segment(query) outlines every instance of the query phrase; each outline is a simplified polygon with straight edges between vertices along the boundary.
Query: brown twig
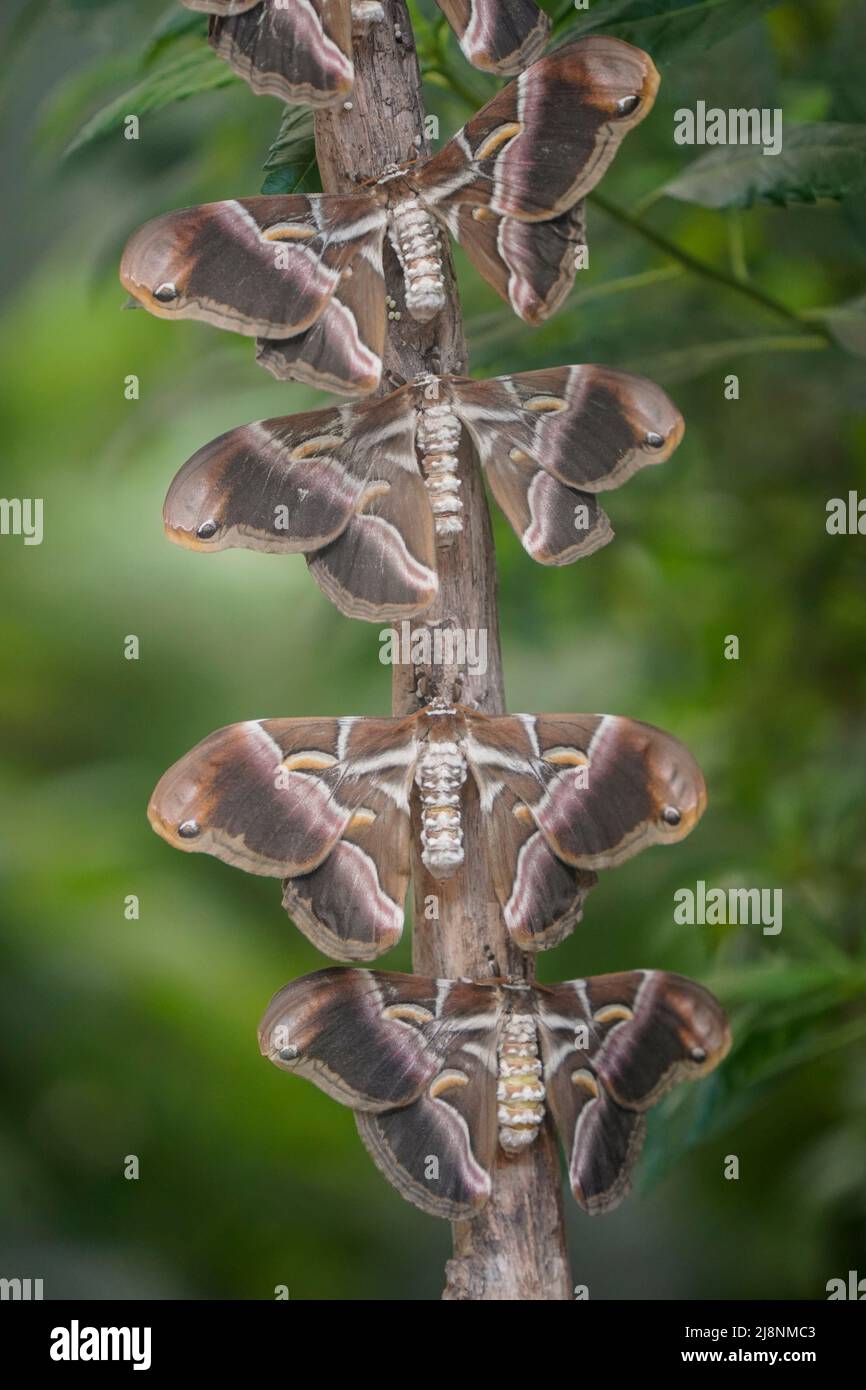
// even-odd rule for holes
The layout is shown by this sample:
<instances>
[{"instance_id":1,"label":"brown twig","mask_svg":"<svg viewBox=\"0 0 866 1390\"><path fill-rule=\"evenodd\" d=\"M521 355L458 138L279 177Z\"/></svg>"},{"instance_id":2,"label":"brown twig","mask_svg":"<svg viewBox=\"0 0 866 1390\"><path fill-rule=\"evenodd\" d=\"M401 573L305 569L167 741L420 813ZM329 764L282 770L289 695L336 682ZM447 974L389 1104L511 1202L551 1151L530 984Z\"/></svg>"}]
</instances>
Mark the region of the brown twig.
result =
<instances>
[{"instance_id":1,"label":"brown twig","mask_svg":"<svg viewBox=\"0 0 866 1390\"><path fill-rule=\"evenodd\" d=\"M570 1300L572 1293L565 1238L558 1155L549 1120L536 1143L516 1162L502 1155L496 1169L493 1196L477 1219L454 1225L454 1256L447 1266L444 1298L455 1300ZM404 0L384 0L385 20L355 40L355 85L350 108L318 113L315 120L318 161L326 193L355 190L359 178L376 176L387 167L427 153L420 74ZM420 973L442 977L488 977L492 971L532 979L534 962L511 946L501 918L482 845L479 805L468 797L465 818L466 863L460 873L442 883L430 878L419 859L420 834L414 834L414 967ZM487 634L486 672L457 671L461 700L489 713L501 713L505 707L497 614L495 558L488 510L480 471L466 448L459 458L464 527L452 546L439 552L440 593L435 604L413 627L470 629ZM384 369L392 380L409 380L423 372L460 373L466 369L467 352L451 258L446 255L447 307L431 324L419 325L405 314L391 322ZM416 710L426 694L453 695L454 670L433 664L394 666L392 713L404 716ZM387 246L385 264L387 292L402 303L402 280L394 253Z\"/></svg>"}]
</instances>

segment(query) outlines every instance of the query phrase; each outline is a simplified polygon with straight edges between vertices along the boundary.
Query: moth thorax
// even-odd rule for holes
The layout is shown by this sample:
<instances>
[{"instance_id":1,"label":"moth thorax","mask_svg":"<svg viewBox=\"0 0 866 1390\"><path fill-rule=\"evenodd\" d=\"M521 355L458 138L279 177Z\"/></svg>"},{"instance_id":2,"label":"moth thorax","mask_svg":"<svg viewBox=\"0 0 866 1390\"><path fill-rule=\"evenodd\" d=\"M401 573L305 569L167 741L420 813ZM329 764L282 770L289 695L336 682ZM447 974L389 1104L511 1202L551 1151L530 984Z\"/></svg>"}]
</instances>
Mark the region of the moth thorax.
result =
<instances>
[{"instance_id":1,"label":"moth thorax","mask_svg":"<svg viewBox=\"0 0 866 1390\"><path fill-rule=\"evenodd\" d=\"M535 1019L529 1015L512 1014L507 1020L500 1038L498 1050L497 1113L500 1145L510 1155L518 1154L534 1141L543 1120L545 1092L542 1063L540 1059Z\"/></svg>"},{"instance_id":2,"label":"moth thorax","mask_svg":"<svg viewBox=\"0 0 866 1390\"><path fill-rule=\"evenodd\" d=\"M415 780L420 792L422 813L422 861L435 878L448 878L462 863L464 858L461 810L461 790L467 775L467 763L460 748L455 742L439 741L426 744L416 767Z\"/></svg>"},{"instance_id":3,"label":"moth thorax","mask_svg":"<svg viewBox=\"0 0 866 1390\"><path fill-rule=\"evenodd\" d=\"M425 484L430 494L436 533L440 543L448 543L462 528L461 514L463 507L459 494L461 485L458 473L458 451L461 432L460 422L449 405L444 401L429 402L425 400L421 409L416 436Z\"/></svg>"},{"instance_id":4,"label":"moth thorax","mask_svg":"<svg viewBox=\"0 0 866 1390\"><path fill-rule=\"evenodd\" d=\"M443 308L445 301L445 287L441 243L438 229L433 219L416 198L409 197L395 205L391 211L391 225L392 239L404 273L406 306L413 318L422 322L430 320Z\"/></svg>"}]
</instances>

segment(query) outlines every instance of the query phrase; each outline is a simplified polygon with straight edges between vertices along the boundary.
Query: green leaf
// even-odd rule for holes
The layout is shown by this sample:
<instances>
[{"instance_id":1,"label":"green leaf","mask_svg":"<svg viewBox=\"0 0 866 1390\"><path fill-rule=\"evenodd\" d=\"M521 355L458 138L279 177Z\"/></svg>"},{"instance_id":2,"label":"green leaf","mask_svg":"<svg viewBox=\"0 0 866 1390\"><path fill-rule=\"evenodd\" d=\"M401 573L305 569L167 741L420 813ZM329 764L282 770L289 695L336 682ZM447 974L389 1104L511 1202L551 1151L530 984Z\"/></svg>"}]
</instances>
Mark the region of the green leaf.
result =
<instances>
[{"instance_id":1,"label":"green leaf","mask_svg":"<svg viewBox=\"0 0 866 1390\"><path fill-rule=\"evenodd\" d=\"M145 62L149 62L161 52L189 34L195 34L203 41L207 39L208 26L207 15L200 13L177 9L168 11L156 25L151 33L148 46L145 52Z\"/></svg>"},{"instance_id":2,"label":"green leaf","mask_svg":"<svg viewBox=\"0 0 866 1390\"><path fill-rule=\"evenodd\" d=\"M261 190L263 194L285 194L320 191L321 187L317 166L312 112L308 108L287 106L277 136L269 150L263 166L265 177Z\"/></svg>"},{"instance_id":3,"label":"green leaf","mask_svg":"<svg viewBox=\"0 0 866 1390\"><path fill-rule=\"evenodd\" d=\"M612 34L647 50L657 64L663 65L689 52L704 50L760 16L780 0L594 0L588 10L579 12L558 31L571 39L597 31Z\"/></svg>"},{"instance_id":4,"label":"green leaf","mask_svg":"<svg viewBox=\"0 0 866 1390\"><path fill-rule=\"evenodd\" d=\"M697 159L681 174L666 184L661 191L671 197L713 209L750 207L758 200L781 206L796 202L811 203L823 198L837 200L866 189L866 125L826 122L797 126L784 134L783 147L779 155L764 155L758 146L736 146L717 149Z\"/></svg>"},{"instance_id":5,"label":"green leaf","mask_svg":"<svg viewBox=\"0 0 866 1390\"><path fill-rule=\"evenodd\" d=\"M237 81L230 69L210 49L197 43L190 51L168 57L155 65L140 82L111 101L88 120L64 151L64 158L96 140L119 131L125 116L133 114L140 117L195 95L227 86Z\"/></svg>"},{"instance_id":6,"label":"green leaf","mask_svg":"<svg viewBox=\"0 0 866 1390\"><path fill-rule=\"evenodd\" d=\"M75 71L51 93L47 101L36 131L36 143L56 154L67 142L70 131L81 125L96 106L105 101L107 94L121 85L135 81L140 72L140 63L135 55L119 53L98 59L79 71Z\"/></svg>"},{"instance_id":7,"label":"green leaf","mask_svg":"<svg viewBox=\"0 0 866 1390\"><path fill-rule=\"evenodd\" d=\"M823 311L810 317L820 317L837 343L853 355L859 357L866 357L866 295Z\"/></svg>"}]
</instances>

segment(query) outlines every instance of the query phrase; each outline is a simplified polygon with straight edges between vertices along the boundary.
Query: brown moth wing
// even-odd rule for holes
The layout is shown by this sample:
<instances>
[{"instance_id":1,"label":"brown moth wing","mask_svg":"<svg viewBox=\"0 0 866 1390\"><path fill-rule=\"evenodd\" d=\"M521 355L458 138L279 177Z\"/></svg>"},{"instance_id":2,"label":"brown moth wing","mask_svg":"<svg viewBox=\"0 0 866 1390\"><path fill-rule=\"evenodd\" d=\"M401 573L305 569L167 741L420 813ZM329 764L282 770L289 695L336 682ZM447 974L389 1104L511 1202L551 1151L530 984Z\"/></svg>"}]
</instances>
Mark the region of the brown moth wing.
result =
<instances>
[{"instance_id":1,"label":"brown moth wing","mask_svg":"<svg viewBox=\"0 0 866 1390\"><path fill-rule=\"evenodd\" d=\"M487 478L494 496L527 553L538 563L551 566L563 566L589 555L608 544L614 536L608 517L593 495L568 488L528 459L511 459L506 453L493 458L491 449L491 460L486 467Z\"/></svg>"},{"instance_id":2,"label":"brown moth wing","mask_svg":"<svg viewBox=\"0 0 866 1390\"><path fill-rule=\"evenodd\" d=\"M578 252L586 244L585 204L581 201L559 216L542 223L525 223L513 217L501 216L484 207L459 206L448 213L447 224L477 270L524 321L535 326L551 317L563 303L574 283Z\"/></svg>"},{"instance_id":3,"label":"brown moth wing","mask_svg":"<svg viewBox=\"0 0 866 1390\"><path fill-rule=\"evenodd\" d=\"M227 726L206 738L162 776L147 808L152 827L175 848L209 853L247 871L267 876L292 877L317 869L352 824L375 822L375 815L366 815L365 802L375 789L384 790L397 810L408 819L408 797L417 756L415 720L268 719Z\"/></svg>"},{"instance_id":4,"label":"brown moth wing","mask_svg":"<svg viewBox=\"0 0 866 1390\"><path fill-rule=\"evenodd\" d=\"M496 987L383 972L325 970L289 984L274 997L260 1026L259 1037L261 1053L283 1069L304 1075L333 1097L354 1108L360 1135L381 1171L403 1196L430 1214L460 1220L474 1215L490 1194L490 1174L496 1150L496 1042L501 998Z\"/></svg>"},{"instance_id":5,"label":"brown moth wing","mask_svg":"<svg viewBox=\"0 0 866 1390\"><path fill-rule=\"evenodd\" d=\"M380 382L386 323L385 288L382 267L382 230L365 239L319 318L306 332L288 339L264 338L257 339L257 361L278 380L295 379L320 388L354 396L365 395L377 389Z\"/></svg>"},{"instance_id":6,"label":"brown moth wing","mask_svg":"<svg viewBox=\"0 0 866 1390\"><path fill-rule=\"evenodd\" d=\"M447 210L462 204L489 208L495 213L533 222L560 216L593 189L610 164L624 135L650 112L660 78L647 54L617 38L595 34L552 51L495 96L442 150L409 176L424 203L445 221Z\"/></svg>"},{"instance_id":7,"label":"brown moth wing","mask_svg":"<svg viewBox=\"0 0 866 1390\"><path fill-rule=\"evenodd\" d=\"M540 56L549 35L551 19L531 0L436 0L458 40L463 54L470 63L481 70L505 76L515 75Z\"/></svg>"},{"instance_id":8,"label":"brown moth wing","mask_svg":"<svg viewBox=\"0 0 866 1390\"><path fill-rule=\"evenodd\" d=\"M537 715L535 723L545 784L544 795L530 807L552 850L567 863L597 869L617 865L651 844L678 842L691 832L706 807L706 787L700 768L689 750L674 737L646 723L613 716L567 716Z\"/></svg>"},{"instance_id":9,"label":"brown moth wing","mask_svg":"<svg viewBox=\"0 0 866 1390\"><path fill-rule=\"evenodd\" d=\"M438 593L434 523L428 492L420 476L403 470L378 487L372 478L359 510L351 518L345 530L331 543L307 558L310 572L326 596L347 616L372 622L393 621L425 611Z\"/></svg>"},{"instance_id":10,"label":"brown moth wing","mask_svg":"<svg viewBox=\"0 0 866 1390\"><path fill-rule=\"evenodd\" d=\"M706 789L701 771L689 751L676 739L653 726L615 716L579 715L526 715L491 717L464 709L467 732L467 757L486 809L498 811L497 798L504 787L525 804L556 857L575 868L598 869L617 865L652 843L677 842L690 832L706 806Z\"/></svg>"},{"instance_id":11,"label":"brown moth wing","mask_svg":"<svg viewBox=\"0 0 866 1390\"><path fill-rule=\"evenodd\" d=\"M526 953L550 949L565 939L582 918L585 899L597 881L595 873L568 866L554 855L532 819L527 807L506 788L502 788L494 803L493 820L486 844L495 890L502 909L504 923L516 945Z\"/></svg>"},{"instance_id":12,"label":"brown moth wing","mask_svg":"<svg viewBox=\"0 0 866 1390\"><path fill-rule=\"evenodd\" d=\"M167 493L163 514L166 531L171 540L188 548L211 551L239 547L274 553L301 553L314 551L329 543L345 529L364 497L369 461L363 459L347 434L345 416L336 408L254 422L230 431L202 447L180 468Z\"/></svg>"},{"instance_id":13,"label":"brown moth wing","mask_svg":"<svg viewBox=\"0 0 866 1390\"><path fill-rule=\"evenodd\" d=\"M712 1070L725 1056L731 1044L727 1018L716 1000L701 986L680 976L656 971L637 971L590 978L537 989L538 1011L547 1096L566 1151L570 1184L577 1202L591 1214L610 1211L628 1191L630 1175L644 1138L643 1113L678 1081L697 1079ZM585 1042L574 1031L582 1025L586 1029Z\"/></svg>"},{"instance_id":14,"label":"brown moth wing","mask_svg":"<svg viewBox=\"0 0 866 1390\"><path fill-rule=\"evenodd\" d=\"M379 971L327 968L290 982L273 997L258 1029L261 1054L283 1070L303 1076L337 1100L356 1109L380 1110L408 1104L429 1084L443 1064L434 1038L429 1041L422 1026L436 1017L438 981L429 978Z\"/></svg>"},{"instance_id":15,"label":"brown moth wing","mask_svg":"<svg viewBox=\"0 0 866 1390\"><path fill-rule=\"evenodd\" d=\"M677 447L685 431L682 416L662 389L647 379L598 365L573 365L505 376L485 381L458 380L451 386L457 412L470 433L483 466L491 473L504 468L506 461L528 462L570 487L593 493L616 489L643 466L664 462Z\"/></svg>"},{"instance_id":16,"label":"brown moth wing","mask_svg":"<svg viewBox=\"0 0 866 1390\"><path fill-rule=\"evenodd\" d=\"M159 317L193 318L246 335L272 338L291 337L310 328L320 316L357 256L380 245L386 217L374 199L359 195L341 197L292 195L259 197L207 204L166 214L145 224L126 242L119 276L128 293Z\"/></svg>"},{"instance_id":17,"label":"brown moth wing","mask_svg":"<svg viewBox=\"0 0 866 1390\"><path fill-rule=\"evenodd\" d=\"M232 17L213 17L210 24L210 44L257 94L269 94L287 102L323 107L342 101L351 93L353 78L350 7L347 0L293 0L288 4L275 0L265 0L256 10L246 9Z\"/></svg>"},{"instance_id":18,"label":"brown moth wing","mask_svg":"<svg viewBox=\"0 0 866 1390\"><path fill-rule=\"evenodd\" d=\"M438 981L436 1019L421 1026L423 1034L441 1061L436 1075L418 1098L403 1108L374 1113L355 1111L359 1133L380 1170L405 1198L427 1213L454 1221L472 1218L484 1206L492 1190L491 1174L497 1150L496 1049L501 1002L497 988L463 981Z\"/></svg>"},{"instance_id":19,"label":"brown moth wing","mask_svg":"<svg viewBox=\"0 0 866 1390\"><path fill-rule=\"evenodd\" d=\"M301 932L322 952L333 959L349 961L371 961L397 944L403 932L405 899L410 875L411 829L408 812L395 803L392 794L370 784L343 835L322 864L310 873L283 880L283 906Z\"/></svg>"}]
</instances>

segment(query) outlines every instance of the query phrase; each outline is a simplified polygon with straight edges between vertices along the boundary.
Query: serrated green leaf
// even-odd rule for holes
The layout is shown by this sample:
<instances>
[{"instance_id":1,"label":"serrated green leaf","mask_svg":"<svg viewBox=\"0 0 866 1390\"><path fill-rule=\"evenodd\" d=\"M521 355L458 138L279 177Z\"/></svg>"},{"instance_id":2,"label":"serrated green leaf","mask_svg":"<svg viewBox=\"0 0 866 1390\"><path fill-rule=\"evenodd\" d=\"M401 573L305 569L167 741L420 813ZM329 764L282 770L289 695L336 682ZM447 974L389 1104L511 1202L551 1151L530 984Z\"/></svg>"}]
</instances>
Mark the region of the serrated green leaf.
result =
<instances>
[{"instance_id":1,"label":"serrated green leaf","mask_svg":"<svg viewBox=\"0 0 866 1390\"><path fill-rule=\"evenodd\" d=\"M140 64L135 55L119 53L106 56L75 72L52 92L46 104L36 131L36 144L55 152L68 140L69 131L81 125L95 106L104 101L108 93L121 85L134 81L140 71Z\"/></svg>"},{"instance_id":2,"label":"serrated green leaf","mask_svg":"<svg viewBox=\"0 0 866 1390\"><path fill-rule=\"evenodd\" d=\"M714 150L693 162L683 173L664 185L661 192L679 200L715 209L746 208L761 200L783 207L791 203L813 203L820 199L838 200L866 189L866 125L828 122L797 126L784 134L783 147L778 155L765 155L758 146L731 146Z\"/></svg>"},{"instance_id":3,"label":"serrated green leaf","mask_svg":"<svg viewBox=\"0 0 866 1390\"><path fill-rule=\"evenodd\" d=\"M110 102L87 121L64 151L64 158L101 138L118 132L125 117L131 113L140 117L192 96L227 86L237 81L230 69L209 48L196 44L191 50L180 55L175 54L154 66L140 82Z\"/></svg>"},{"instance_id":4,"label":"serrated green leaf","mask_svg":"<svg viewBox=\"0 0 866 1390\"><path fill-rule=\"evenodd\" d=\"M206 40L208 29L208 20L205 14L178 9L168 11L156 25L150 35L148 47L145 52L145 63L153 60L159 53L170 47L180 39L193 33L202 40Z\"/></svg>"},{"instance_id":5,"label":"serrated green leaf","mask_svg":"<svg viewBox=\"0 0 866 1390\"><path fill-rule=\"evenodd\" d=\"M316 157L313 118L308 108L287 106L276 138L270 148L262 167L266 176L261 189L261 193L273 195L321 191Z\"/></svg>"},{"instance_id":6,"label":"serrated green leaf","mask_svg":"<svg viewBox=\"0 0 866 1390\"><path fill-rule=\"evenodd\" d=\"M571 39L595 32L612 34L647 50L657 64L663 65L687 53L706 49L762 15L777 4L780 0L594 0L587 11L577 12L573 19L565 21L558 33Z\"/></svg>"}]
</instances>

